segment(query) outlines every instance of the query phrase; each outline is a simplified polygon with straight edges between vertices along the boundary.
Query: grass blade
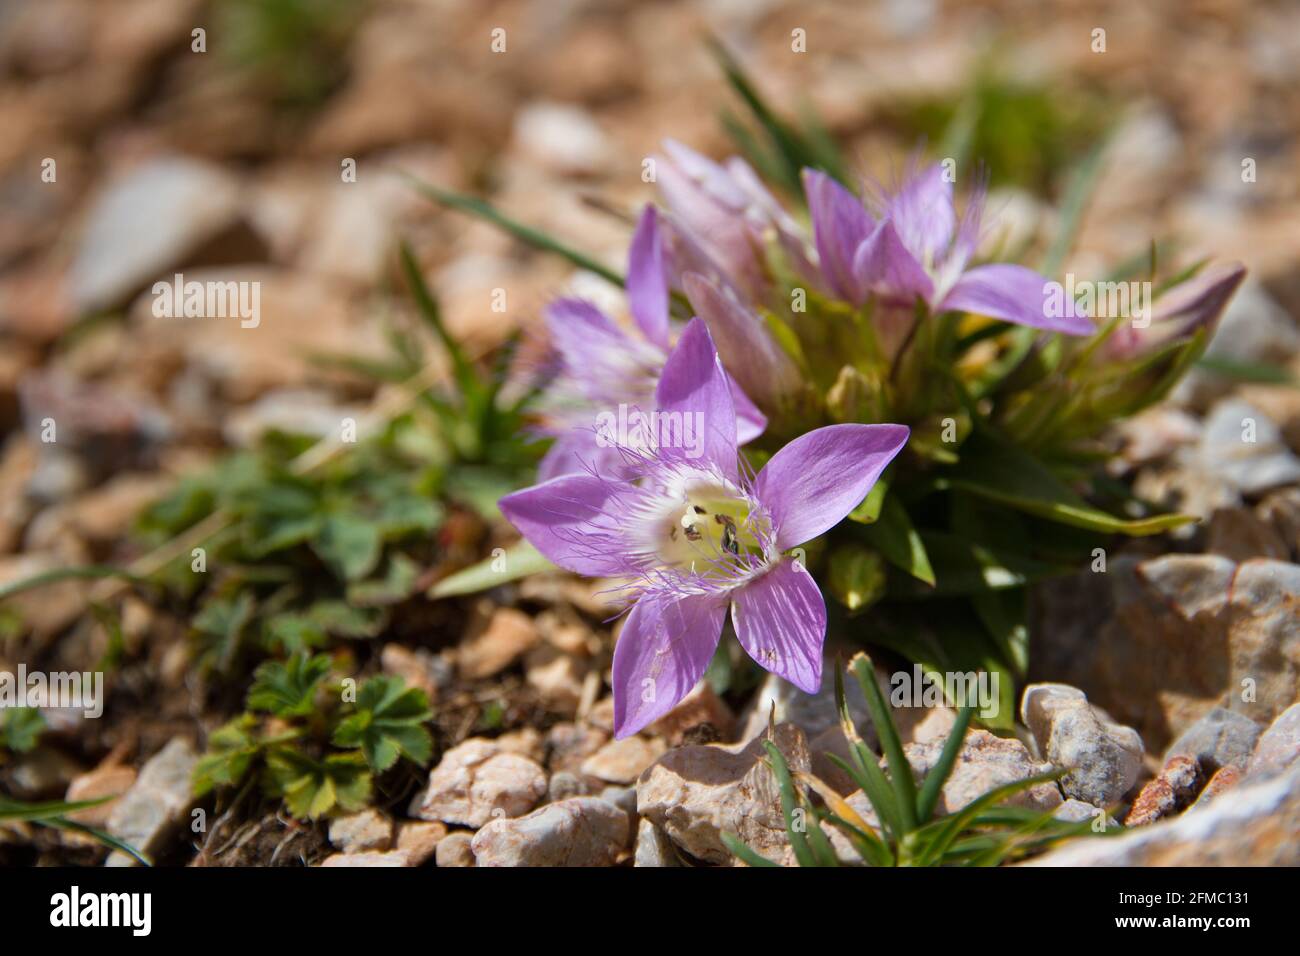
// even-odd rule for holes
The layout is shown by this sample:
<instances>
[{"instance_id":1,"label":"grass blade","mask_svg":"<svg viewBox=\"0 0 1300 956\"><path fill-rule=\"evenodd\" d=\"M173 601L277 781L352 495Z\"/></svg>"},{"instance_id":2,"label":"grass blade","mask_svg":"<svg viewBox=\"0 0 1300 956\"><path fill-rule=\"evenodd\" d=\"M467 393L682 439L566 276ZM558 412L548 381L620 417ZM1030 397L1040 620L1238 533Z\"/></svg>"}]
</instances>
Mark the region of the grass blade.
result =
<instances>
[{"instance_id":1,"label":"grass blade","mask_svg":"<svg viewBox=\"0 0 1300 956\"><path fill-rule=\"evenodd\" d=\"M875 680L874 667L870 658L863 654L857 654L849 664L863 691L867 706L890 770L890 781L896 799L901 826L904 833L914 830L917 825L916 814L917 800L911 765L905 757L901 741L887 705Z\"/></svg>"},{"instance_id":2,"label":"grass blade","mask_svg":"<svg viewBox=\"0 0 1300 956\"><path fill-rule=\"evenodd\" d=\"M975 709L974 704L968 704L960 709L953 728L946 741L937 762L926 776L917 801L917 819L922 824L929 823L943 785L951 773L965 737Z\"/></svg>"}]
</instances>

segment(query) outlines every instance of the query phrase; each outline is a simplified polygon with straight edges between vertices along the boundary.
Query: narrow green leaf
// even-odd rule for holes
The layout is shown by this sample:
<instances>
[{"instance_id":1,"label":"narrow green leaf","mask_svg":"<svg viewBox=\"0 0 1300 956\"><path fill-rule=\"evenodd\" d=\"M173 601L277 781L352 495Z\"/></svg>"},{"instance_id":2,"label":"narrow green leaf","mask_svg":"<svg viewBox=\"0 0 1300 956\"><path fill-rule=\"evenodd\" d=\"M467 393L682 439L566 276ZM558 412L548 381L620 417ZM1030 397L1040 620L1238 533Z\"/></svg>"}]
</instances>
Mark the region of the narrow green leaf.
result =
<instances>
[{"instance_id":1,"label":"narrow green leaf","mask_svg":"<svg viewBox=\"0 0 1300 956\"><path fill-rule=\"evenodd\" d=\"M785 757L771 740L764 740L764 747L768 754L771 768L778 783L783 814L787 825L787 833L797 860L801 867L811 867L816 865L813 852L807 841L806 834L796 829L795 822L795 811L799 808L794 785Z\"/></svg>"},{"instance_id":2,"label":"narrow green leaf","mask_svg":"<svg viewBox=\"0 0 1300 956\"><path fill-rule=\"evenodd\" d=\"M895 495L886 495L877 520L861 529L860 534L889 561L918 580L932 586L936 585L936 578L922 538L913 525L903 505Z\"/></svg>"},{"instance_id":3,"label":"narrow green leaf","mask_svg":"<svg viewBox=\"0 0 1300 956\"><path fill-rule=\"evenodd\" d=\"M427 593L431 599L439 599L477 593L532 574L554 569L554 565L525 540L507 549L503 554L491 557L451 575L436 583Z\"/></svg>"},{"instance_id":4,"label":"narrow green leaf","mask_svg":"<svg viewBox=\"0 0 1300 956\"><path fill-rule=\"evenodd\" d=\"M925 778L917 800L917 819L922 824L929 823L944 783L951 773L959 754L975 709L975 704L968 704L959 710L953 727L935 764Z\"/></svg>"},{"instance_id":5,"label":"narrow green leaf","mask_svg":"<svg viewBox=\"0 0 1300 956\"><path fill-rule=\"evenodd\" d=\"M850 663L850 667L862 689L870 715L890 770L890 782L895 795L902 829L904 834L916 829L916 793L912 768L905 756L902 743L888 706L875 680L874 667L869 656L858 653Z\"/></svg>"}]
</instances>

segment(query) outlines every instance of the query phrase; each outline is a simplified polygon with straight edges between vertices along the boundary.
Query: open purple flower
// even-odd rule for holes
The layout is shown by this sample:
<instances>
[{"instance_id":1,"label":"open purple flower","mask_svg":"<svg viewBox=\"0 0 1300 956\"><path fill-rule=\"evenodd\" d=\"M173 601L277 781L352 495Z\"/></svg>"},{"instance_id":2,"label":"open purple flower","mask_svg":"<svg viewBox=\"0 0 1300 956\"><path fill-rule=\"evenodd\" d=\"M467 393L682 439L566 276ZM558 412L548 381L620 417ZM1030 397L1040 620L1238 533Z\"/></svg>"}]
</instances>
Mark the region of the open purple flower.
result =
<instances>
[{"instance_id":1,"label":"open purple flower","mask_svg":"<svg viewBox=\"0 0 1300 956\"><path fill-rule=\"evenodd\" d=\"M501 499L501 511L534 546L557 565L584 575L625 578L632 605L613 656L616 737L633 734L671 709L700 679L718 643L728 609L740 643L758 664L812 694L820 685L827 610L818 586L789 550L831 529L859 504L909 437L905 426L846 424L814 429L783 447L755 476L745 471L738 450L734 395L703 321L691 321L666 363L656 389L656 412L670 421L696 420L705 439L695 453L670 441L622 452L637 465L637 479L594 472L558 477Z\"/></svg>"},{"instance_id":2,"label":"open purple flower","mask_svg":"<svg viewBox=\"0 0 1300 956\"><path fill-rule=\"evenodd\" d=\"M868 212L859 199L823 172L804 170L804 182L822 274L836 295L859 306L873 293L886 304L910 309L919 298L935 313L950 310L974 312L1029 327L1081 336L1092 333L1093 323L1067 300L1062 309L1050 309L1050 282L1030 268L1012 264L989 264L968 268L978 241L983 199L977 192L958 221L952 187L939 163L910 176L897 192L885 199L878 219Z\"/></svg>"},{"instance_id":3,"label":"open purple flower","mask_svg":"<svg viewBox=\"0 0 1300 956\"><path fill-rule=\"evenodd\" d=\"M546 307L545 316L559 365L543 399L544 432L557 438L539 467L543 479L594 468L603 473L614 473L624 461L619 445L637 447L649 443L649 437L640 435L646 412L653 409L655 386L669 351L673 329L669 314L669 293L656 211L647 205L638 223L630 249L626 288L629 309L640 335L634 335L584 299L560 298ZM741 443L751 441L763 432L767 421L744 393L732 383L733 395L740 418Z\"/></svg>"}]
</instances>

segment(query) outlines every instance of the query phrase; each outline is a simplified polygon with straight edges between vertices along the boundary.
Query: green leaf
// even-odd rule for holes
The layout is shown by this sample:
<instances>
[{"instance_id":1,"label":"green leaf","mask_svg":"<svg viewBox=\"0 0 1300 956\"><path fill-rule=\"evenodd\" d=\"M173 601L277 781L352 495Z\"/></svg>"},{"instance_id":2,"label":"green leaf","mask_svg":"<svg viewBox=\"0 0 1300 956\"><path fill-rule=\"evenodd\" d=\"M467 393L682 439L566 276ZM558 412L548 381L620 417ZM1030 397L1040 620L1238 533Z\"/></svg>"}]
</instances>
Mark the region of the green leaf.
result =
<instances>
[{"instance_id":1,"label":"green leaf","mask_svg":"<svg viewBox=\"0 0 1300 956\"><path fill-rule=\"evenodd\" d=\"M860 534L890 562L920 581L933 586L937 582L923 539L913 525L902 503L893 494L884 498L877 522L862 527Z\"/></svg>"},{"instance_id":2,"label":"green leaf","mask_svg":"<svg viewBox=\"0 0 1300 956\"><path fill-rule=\"evenodd\" d=\"M532 574L554 569L554 565L526 541L521 541L496 555L446 577L433 586L427 593L430 598L438 599L477 593Z\"/></svg>"},{"instance_id":3,"label":"green leaf","mask_svg":"<svg viewBox=\"0 0 1300 956\"><path fill-rule=\"evenodd\" d=\"M25 707L13 707L0 710L0 749L7 749L16 753L26 753L32 751L38 744L40 735L47 727L45 719L39 708Z\"/></svg>"},{"instance_id":4,"label":"green leaf","mask_svg":"<svg viewBox=\"0 0 1300 956\"><path fill-rule=\"evenodd\" d=\"M951 845L961 833L971 826L973 821L982 811L1038 784L1055 780L1060 776L1059 771L1016 781L997 787L978 798L957 812L931 824L919 834L918 844L921 848L918 855L918 862L922 865L932 865L941 861Z\"/></svg>"},{"instance_id":5,"label":"green leaf","mask_svg":"<svg viewBox=\"0 0 1300 956\"><path fill-rule=\"evenodd\" d=\"M396 553L389 561L384 577L348 585L346 596L349 603L366 606L379 606L399 603L409 597L413 592L421 569L417 563L401 553Z\"/></svg>"},{"instance_id":6,"label":"green leaf","mask_svg":"<svg viewBox=\"0 0 1300 956\"><path fill-rule=\"evenodd\" d=\"M932 816L943 785L950 775L960 752L976 706L972 703L964 706L959 710L953 727L946 741L938 759L925 778L917 799L917 817L920 824L928 823Z\"/></svg>"},{"instance_id":7,"label":"green leaf","mask_svg":"<svg viewBox=\"0 0 1300 956\"><path fill-rule=\"evenodd\" d=\"M101 805L112 799L112 796L82 801L54 801L31 803L22 802L0 795L0 820L15 821L43 822L85 809Z\"/></svg>"},{"instance_id":8,"label":"green leaf","mask_svg":"<svg viewBox=\"0 0 1300 956\"><path fill-rule=\"evenodd\" d=\"M801 867L815 866L814 852L809 845L805 832L798 829L795 824L795 812L800 808L790 770L784 756L772 740L764 740L763 745L768 754L770 766L777 780L783 813L787 826L787 833L796 858Z\"/></svg>"},{"instance_id":9,"label":"green leaf","mask_svg":"<svg viewBox=\"0 0 1300 956\"><path fill-rule=\"evenodd\" d=\"M310 657L303 652L294 655L285 663L274 661L265 662L256 669L247 700L249 710L267 712L283 717L307 716L315 710L314 698L320 683L330 673L330 656L323 654Z\"/></svg>"},{"instance_id":10,"label":"green leaf","mask_svg":"<svg viewBox=\"0 0 1300 956\"><path fill-rule=\"evenodd\" d=\"M370 607L355 607L343 601L330 599L314 602L307 611L307 618L332 635L345 638L364 639L375 637L383 630L388 617L383 609Z\"/></svg>"},{"instance_id":11,"label":"green leaf","mask_svg":"<svg viewBox=\"0 0 1300 956\"><path fill-rule=\"evenodd\" d=\"M244 591L232 598L216 598L206 603L192 621L192 625L201 638L205 649L205 657L222 671L228 670L240 649L243 633L252 617L254 606L254 599L251 593Z\"/></svg>"},{"instance_id":12,"label":"green leaf","mask_svg":"<svg viewBox=\"0 0 1300 956\"><path fill-rule=\"evenodd\" d=\"M877 481L866 497L848 516L849 520L865 525L875 523L879 518L882 507L888 494L889 484L882 479Z\"/></svg>"},{"instance_id":13,"label":"green leaf","mask_svg":"<svg viewBox=\"0 0 1300 956\"><path fill-rule=\"evenodd\" d=\"M255 733L257 720L249 714L243 714L220 727L209 736L207 750L195 765L191 779L195 796L202 796L217 787L236 786L244 779L253 761L261 751L262 745Z\"/></svg>"},{"instance_id":14,"label":"green leaf","mask_svg":"<svg viewBox=\"0 0 1300 956\"><path fill-rule=\"evenodd\" d=\"M385 541L416 534L426 535L435 531L441 524L445 515L444 509L437 501L414 494L399 494L385 500L376 519L381 534Z\"/></svg>"},{"instance_id":15,"label":"green leaf","mask_svg":"<svg viewBox=\"0 0 1300 956\"><path fill-rule=\"evenodd\" d=\"M272 796L282 796L291 814L299 819L318 819L337 807L345 812L354 812L367 806L371 797L372 780L364 759L359 753L336 754L317 760L290 748L281 746L271 750L267 758L266 788Z\"/></svg>"},{"instance_id":16,"label":"green leaf","mask_svg":"<svg viewBox=\"0 0 1300 956\"><path fill-rule=\"evenodd\" d=\"M884 597L886 590L886 576L882 556L874 550L852 544L845 544L835 548L830 555L828 572L828 586L832 594L850 611L857 611L867 607Z\"/></svg>"},{"instance_id":17,"label":"green leaf","mask_svg":"<svg viewBox=\"0 0 1300 956\"><path fill-rule=\"evenodd\" d=\"M95 565L91 566L79 566L55 569L34 575L28 578L13 581L0 585L0 601L23 592L67 580L86 579L116 578L139 584L146 580L120 568Z\"/></svg>"},{"instance_id":18,"label":"green leaf","mask_svg":"<svg viewBox=\"0 0 1300 956\"><path fill-rule=\"evenodd\" d=\"M624 284L623 276L583 253L536 229L509 218L481 199L438 188L408 175L407 179L411 182L415 189L439 204L464 212L488 222L527 244L542 251L557 254L579 268L592 272L621 288Z\"/></svg>"},{"instance_id":19,"label":"green leaf","mask_svg":"<svg viewBox=\"0 0 1300 956\"><path fill-rule=\"evenodd\" d=\"M851 662L850 667L863 691L868 710L890 770L890 783L894 793L902 834L909 833L917 827L916 813L917 801L912 768L904 754L902 743L888 705L880 691L875 679L874 667L868 655L858 653Z\"/></svg>"},{"instance_id":20,"label":"green leaf","mask_svg":"<svg viewBox=\"0 0 1300 956\"><path fill-rule=\"evenodd\" d=\"M328 516L312 544L313 549L338 577L350 583L365 577L375 568L381 555L382 543L379 526L374 522L354 514L345 513Z\"/></svg>"},{"instance_id":21,"label":"green leaf","mask_svg":"<svg viewBox=\"0 0 1300 956\"><path fill-rule=\"evenodd\" d=\"M1114 517L1091 506L1063 483L1040 461L1014 445L977 433L964 446L960 464L949 471L942 484L956 488L1034 515L1069 525L1097 531L1138 536L1157 534L1195 520L1193 516L1174 514L1129 520Z\"/></svg>"},{"instance_id":22,"label":"green leaf","mask_svg":"<svg viewBox=\"0 0 1300 956\"><path fill-rule=\"evenodd\" d=\"M428 763L432 756L432 738L423 726L432 716L425 693L417 689L407 689L399 677L380 676L369 679L360 690L354 712L343 719L335 729L332 740L337 747L360 747L369 766L377 772L387 771L401 755L421 766Z\"/></svg>"}]
</instances>

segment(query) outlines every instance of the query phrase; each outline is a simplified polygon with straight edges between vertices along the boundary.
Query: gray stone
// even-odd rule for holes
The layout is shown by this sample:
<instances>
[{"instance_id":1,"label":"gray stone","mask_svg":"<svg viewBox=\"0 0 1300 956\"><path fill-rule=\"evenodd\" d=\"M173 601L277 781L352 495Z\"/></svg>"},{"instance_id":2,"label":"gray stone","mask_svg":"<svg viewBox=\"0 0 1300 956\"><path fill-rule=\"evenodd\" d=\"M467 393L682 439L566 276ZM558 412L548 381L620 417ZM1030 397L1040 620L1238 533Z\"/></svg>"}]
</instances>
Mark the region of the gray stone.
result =
<instances>
[{"instance_id":1,"label":"gray stone","mask_svg":"<svg viewBox=\"0 0 1300 956\"><path fill-rule=\"evenodd\" d=\"M497 819L486 825L472 838L471 845L477 866L548 866L573 867L613 865L628 843L629 825L627 814L606 800L590 797L576 797L547 805L518 819Z\"/></svg>"},{"instance_id":2,"label":"gray stone","mask_svg":"<svg viewBox=\"0 0 1300 956\"><path fill-rule=\"evenodd\" d=\"M174 738L158 753L146 762L133 786L120 798L109 817L106 827L109 833L131 846L150 859L162 849L167 839L186 819L194 803L190 776L199 757L190 742L182 738ZM117 850L109 857L106 866L133 866L136 862L128 855Z\"/></svg>"},{"instance_id":3,"label":"gray stone","mask_svg":"<svg viewBox=\"0 0 1300 956\"><path fill-rule=\"evenodd\" d=\"M1279 427L1257 408L1239 398L1229 398L1217 404L1206 419L1204 433L1196 452L1194 465L1228 481L1246 495L1257 495L1277 487L1300 482L1300 460L1287 447Z\"/></svg>"},{"instance_id":4,"label":"gray stone","mask_svg":"<svg viewBox=\"0 0 1300 956\"><path fill-rule=\"evenodd\" d=\"M636 837L634 857L634 867L679 867L683 865L670 838L661 830L648 820L642 819L639 823Z\"/></svg>"},{"instance_id":5,"label":"gray stone","mask_svg":"<svg viewBox=\"0 0 1300 956\"><path fill-rule=\"evenodd\" d=\"M1131 728L1114 723L1104 712L1091 706L1082 691L1068 685L1039 683L1026 687L1022 700L1021 718L1033 735L1040 754L1054 766L1070 770L1060 781L1061 789L1067 797L1079 799L1097 806L1106 806L1119 800L1135 783L1142 764L1143 748L1140 736Z\"/></svg>"},{"instance_id":6,"label":"gray stone","mask_svg":"<svg viewBox=\"0 0 1300 956\"><path fill-rule=\"evenodd\" d=\"M1049 772L1051 764L1036 762L1020 740L998 737L986 731L976 729L968 732L951 772L942 789L935 809L936 815L946 815L957 811L995 788ZM1045 811L1057 808L1063 800L1055 783L1044 781L1014 795L1005 802L1009 805L1024 806ZM934 766L943 750L943 740L905 744L904 751L919 783Z\"/></svg>"},{"instance_id":7,"label":"gray stone","mask_svg":"<svg viewBox=\"0 0 1300 956\"><path fill-rule=\"evenodd\" d=\"M1262 731L1261 727L1249 718L1221 707L1214 707L1179 736L1165 754L1165 761L1176 755L1190 756L1197 761L1209 777L1221 768L1228 765L1244 768Z\"/></svg>"},{"instance_id":8,"label":"gray stone","mask_svg":"<svg viewBox=\"0 0 1300 956\"><path fill-rule=\"evenodd\" d=\"M1287 708L1260 737L1247 767L1247 774L1252 777L1270 776L1282 772L1295 765L1300 755L1300 702Z\"/></svg>"},{"instance_id":9,"label":"gray stone","mask_svg":"<svg viewBox=\"0 0 1300 956\"><path fill-rule=\"evenodd\" d=\"M448 751L430 774L428 787L423 796L417 796L411 808L412 815L421 819L479 827L495 817L517 817L531 810L548 792L545 771L538 763L524 756L503 751L495 741L473 738Z\"/></svg>"}]
</instances>

